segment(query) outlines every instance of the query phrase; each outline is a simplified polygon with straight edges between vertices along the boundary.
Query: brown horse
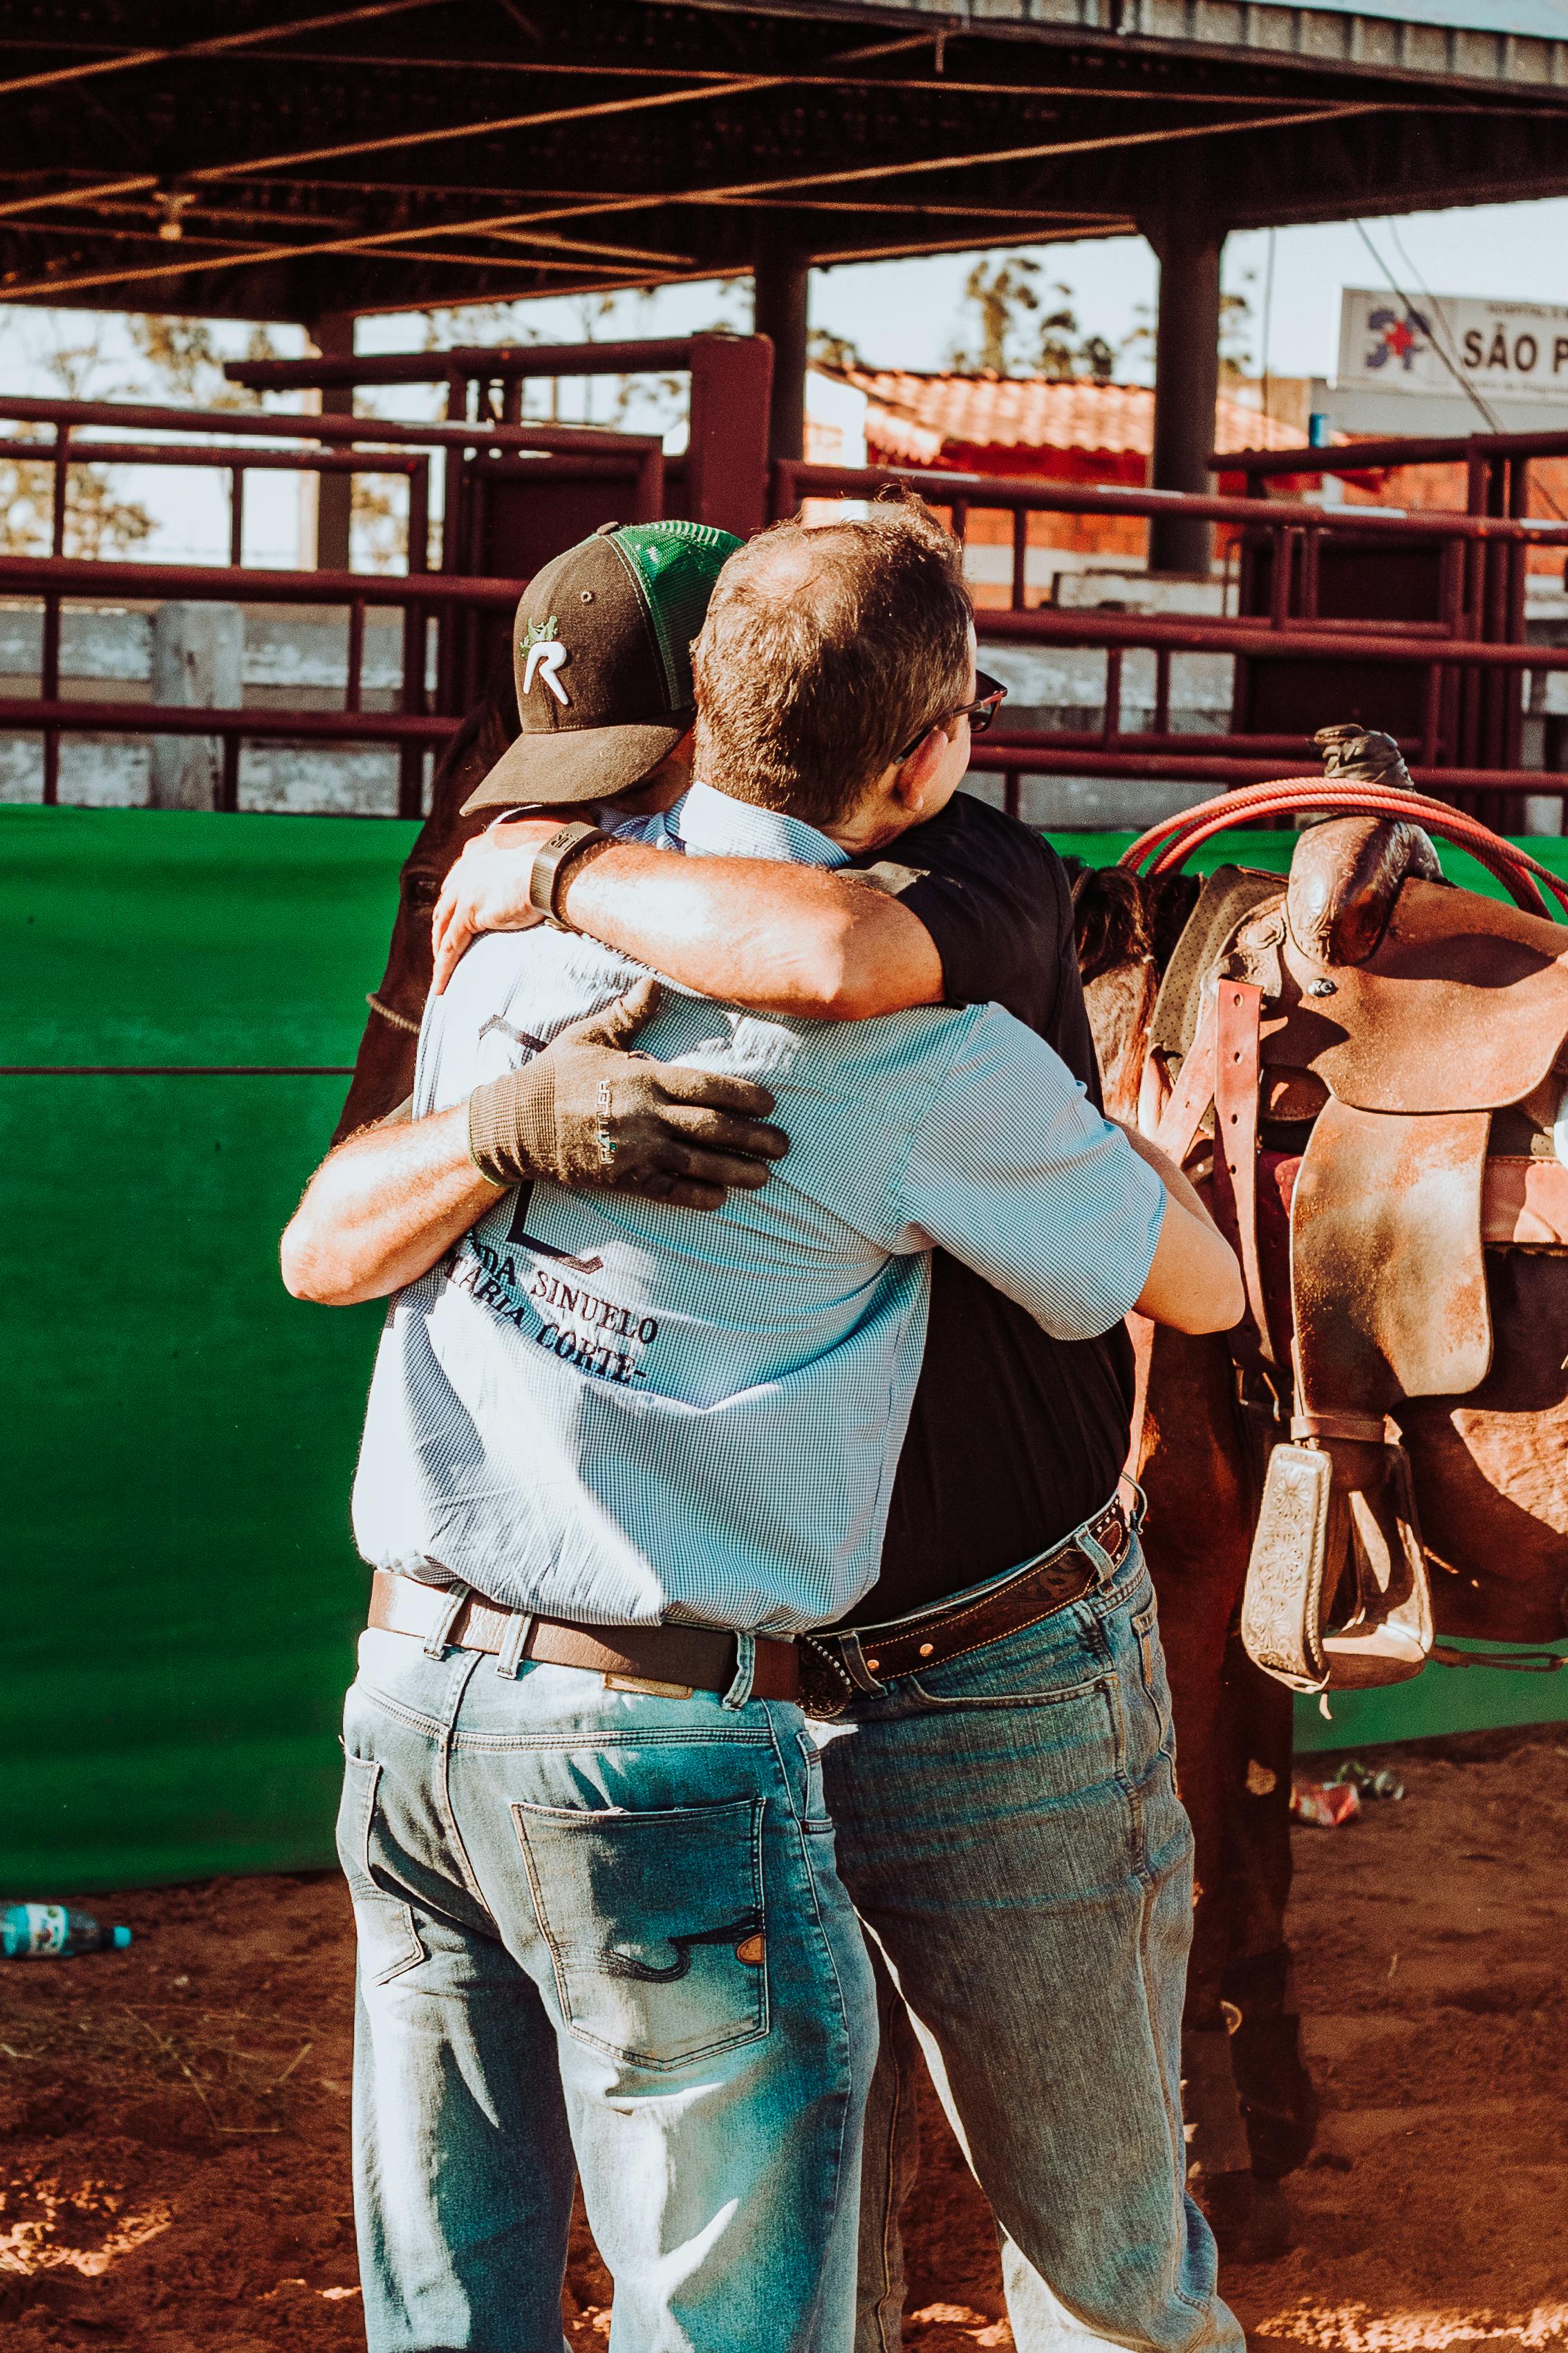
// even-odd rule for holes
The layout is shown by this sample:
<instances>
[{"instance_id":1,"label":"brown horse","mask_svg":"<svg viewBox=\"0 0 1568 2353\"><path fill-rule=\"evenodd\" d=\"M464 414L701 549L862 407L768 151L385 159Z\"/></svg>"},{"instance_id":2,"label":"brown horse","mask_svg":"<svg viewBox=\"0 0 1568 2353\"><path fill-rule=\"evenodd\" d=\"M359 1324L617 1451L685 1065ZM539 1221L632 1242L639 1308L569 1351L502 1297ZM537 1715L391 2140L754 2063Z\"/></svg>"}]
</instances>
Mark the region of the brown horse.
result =
<instances>
[{"instance_id":1,"label":"brown horse","mask_svg":"<svg viewBox=\"0 0 1568 2353\"><path fill-rule=\"evenodd\" d=\"M1137 1334L1146 1408L1138 1469L1151 1504L1146 1536L1173 1683L1184 1798L1194 1820L1199 1890L1184 2048L1189 2121L1201 2189L1224 2242L1261 2253L1288 2242L1288 2219L1277 2184L1310 2150L1316 2105L1299 2055L1284 1922L1290 1873L1288 1811L1292 1697L1247 1657L1236 1631L1258 1506L1258 1466L1237 1403L1237 1379L1226 1338L1195 1338L1145 1328ZM1409 1458L1439 1634L1535 1644L1561 1640L1568 1587L1568 1250L1489 1246L1484 1276L1493 1338L1490 1369L1468 1394L1401 1398L1394 1415ZM1132 1117L1146 1089L1156 991L1199 893L1197 881L1176 873L1146 878L1115 869L1080 873L1075 890L1086 996L1110 1108ZM1351 818L1321 829L1319 864L1337 859L1363 874L1394 851L1394 827ZM1549 1121L1563 1083L1562 1060L1548 1083L1515 1112L1494 1114L1492 1150L1519 1152L1520 1138L1497 1142L1499 1119ZM1477 931L1475 895L1444 893L1455 934ZM1398 846L1421 874L1436 866L1425 839ZM1561 955L1561 928L1536 925L1539 955ZM1506 977L1500 939L1493 985Z\"/></svg>"},{"instance_id":2,"label":"brown horse","mask_svg":"<svg viewBox=\"0 0 1568 2353\"><path fill-rule=\"evenodd\" d=\"M398 905L382 981L366 997L370 1011L356 1056L353 1074L331 1142L335 1144L383 1117L412 1093L419 1025L433 976L432 916L446 874L468 840L483 830L495 813L488 809L465 818L461 806L519 733L509 648L504 666L499 666L486 697L468 713L438 765L433 784L431 807L400 871Z\"/></svg>"}]
</instances>

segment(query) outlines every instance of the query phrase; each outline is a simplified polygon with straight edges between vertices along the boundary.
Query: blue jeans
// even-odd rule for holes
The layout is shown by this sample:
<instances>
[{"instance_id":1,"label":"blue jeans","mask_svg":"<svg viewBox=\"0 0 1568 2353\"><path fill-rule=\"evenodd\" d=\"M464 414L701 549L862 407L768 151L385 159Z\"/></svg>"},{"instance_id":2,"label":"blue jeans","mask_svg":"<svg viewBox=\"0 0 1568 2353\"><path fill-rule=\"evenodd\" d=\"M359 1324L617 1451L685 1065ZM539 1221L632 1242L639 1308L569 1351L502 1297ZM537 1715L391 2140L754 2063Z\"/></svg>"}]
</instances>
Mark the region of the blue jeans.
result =
<instances>
[{"instance_id":1,"label":"blue jeans","mask_svg":"<svg viewBox=\"0 0 1568 2353\"><path fill-rule=\"evenodd\" d=\"M1001 2228L1007 2306L1018 2353L1083 2353L1099 2339L1171 2353L1240 2353L1243 2333L1216 2294L1216 2252L1205 2221L1187 2193L1179 2075L1181 2011L1193 1897L1191 1831L1174 1788L1171 1706L1148 1572L1135 1538L1118 1569L1107 1561L1100 1588L1032 1627L851 1702L836 1719L816 1723L843 1882L912 2021L945 2107ZM891 2353L902 2344L898 2206L912 2168L911 2053L894 2003L885 1999L883 2048L868 2117L857 2353Z\"/></svg>"},{"instance_id":2,"label":"blue jeans","mask_svg":"<svg viewBox=\"0 0 1568 2353\"><path fill-rule=\"evenodd\" d=\"M862 1939L837 1876L816 1757L795 1707L698 1694L684 1701L611 1690L586 1671L526 1664L509 1677L490 1656L456 1651L435 1658L412 1638L368 1631L345 1710L346 1776L337 1836L359 1936L354 2109L356 2208L369 2353L562 2353L561 2292L574 2163L596 2242L615 2278L614 2353L848 2353L852 2333L862 2113L876 2046L874 1996Z\"/></svg>"}]
</instances>

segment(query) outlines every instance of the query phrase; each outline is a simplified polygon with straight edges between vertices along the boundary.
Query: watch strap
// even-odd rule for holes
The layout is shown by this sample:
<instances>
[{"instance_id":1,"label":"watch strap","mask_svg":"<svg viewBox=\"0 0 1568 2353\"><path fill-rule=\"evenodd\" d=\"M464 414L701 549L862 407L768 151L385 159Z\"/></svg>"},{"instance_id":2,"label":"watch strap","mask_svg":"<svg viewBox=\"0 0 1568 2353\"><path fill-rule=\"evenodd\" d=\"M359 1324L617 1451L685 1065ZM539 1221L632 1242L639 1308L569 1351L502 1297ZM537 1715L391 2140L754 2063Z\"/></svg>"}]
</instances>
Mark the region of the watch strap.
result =
<instances>
[{"instance_id":1,"label":"watch strap","mask_svg":"<svg viewBox=\"0 0 1568 2353\"><path fill-rule=\"evenodd\" d=\"M531 906L541 915L560 923L556 902L562 881L574 860L588 845L611 839L599 826L581 821L569 821L546 839L537 852L531 870L529 893Z\"/></svg>"}]
</instances>

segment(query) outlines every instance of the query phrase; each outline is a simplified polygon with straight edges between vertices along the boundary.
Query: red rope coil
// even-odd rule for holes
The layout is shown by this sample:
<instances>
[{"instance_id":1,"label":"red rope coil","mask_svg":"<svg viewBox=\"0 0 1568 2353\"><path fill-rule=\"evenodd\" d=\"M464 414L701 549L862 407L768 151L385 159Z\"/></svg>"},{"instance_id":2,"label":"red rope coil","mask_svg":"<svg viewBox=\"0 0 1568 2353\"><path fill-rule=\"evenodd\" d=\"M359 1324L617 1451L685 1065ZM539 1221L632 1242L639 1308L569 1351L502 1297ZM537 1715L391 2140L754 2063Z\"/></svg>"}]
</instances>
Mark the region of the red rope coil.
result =
<instances>
[{"instance_id":1,"label":"red rope coil","mask_svg":"<svg viewBox=\"0 0 1568 2353\"><path fill-rule=\"evenodd\" d=\"M1319 776L1275 780L1231 792L1189 808L1149 829L1124 852L1118 864L1153 874L1177 871L1199 843L1247 819L1310 812L1355 813L1405 819L1441 835L1467 850L1502 883L1517 905L1550 920L1552 916L1540 888L1543 883L1568 915L1568 884L1539 861L1482 823L1413 789L1327 782Z\"/></svg>"}]
</instances>

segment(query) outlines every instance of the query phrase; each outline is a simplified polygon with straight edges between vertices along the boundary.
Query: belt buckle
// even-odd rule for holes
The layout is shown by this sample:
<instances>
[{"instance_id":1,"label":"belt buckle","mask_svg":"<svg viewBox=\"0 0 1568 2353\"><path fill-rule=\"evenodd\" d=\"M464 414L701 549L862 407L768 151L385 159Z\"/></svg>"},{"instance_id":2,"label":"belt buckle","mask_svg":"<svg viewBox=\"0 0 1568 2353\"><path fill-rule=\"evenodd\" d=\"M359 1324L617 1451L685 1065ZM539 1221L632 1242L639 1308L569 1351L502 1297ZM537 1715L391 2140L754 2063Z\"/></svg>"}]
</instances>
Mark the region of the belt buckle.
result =
<instances>
[{"instance_id":1,"label":"belt buckle","mask_svg":"<svg viewBox=\"0 0 1568 2353\"><path fill-rule=\"evenodd\" d=\"M836 1670L824 1646L805 1636L796 1641L800 1677L800 1704L805 1714L815 1719L832 1719L844 1712L853 1694L841 1670Z\"/></svg>"}]
</instances>

